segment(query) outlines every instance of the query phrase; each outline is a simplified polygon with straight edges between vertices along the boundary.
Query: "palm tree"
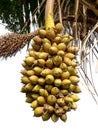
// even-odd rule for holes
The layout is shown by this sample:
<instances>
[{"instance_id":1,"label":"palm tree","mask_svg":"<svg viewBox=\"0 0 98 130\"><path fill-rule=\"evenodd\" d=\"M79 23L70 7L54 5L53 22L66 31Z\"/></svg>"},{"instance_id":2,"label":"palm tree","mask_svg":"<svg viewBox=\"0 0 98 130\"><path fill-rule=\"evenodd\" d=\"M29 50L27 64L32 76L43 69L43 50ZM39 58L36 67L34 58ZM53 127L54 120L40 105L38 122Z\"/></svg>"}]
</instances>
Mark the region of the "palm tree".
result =
<instances>
[{"instance_id":1,"label":"palm tree","mask_svg":"<svg viewBox=\"0 0 98 130\"><path fill-rule=\"evenodd\" d=\"M97 104L98 106L98 90L94 82L93 73L93 63L98 65L98 58L97 53L98 55L98 48L97 50L98 44L97 45L98 39L97 40L98 35L98 21L97 23L98 17L98 0L55 0L53 12L54 18L55 23L60 22L63 24L64 30L63 28L63 33L68 33L74 37L73 45L79 47L79 51L78 60L79 63L77 67L81 78L82 78L87 88L91 94L93 98ZM46 0L32 0L34 1L28 0L16 0L18 1L12 0L0 0L0 18L2 22L7 24L7 28L14 32L14 33L3 36L0 37L0 57L6 58L13 55L14 54L22 48L38 33L38 29L42 27L43 29L45 26L45 12ZM31 32L30 27L33 27L33 32ZM13 40L17 42L13 43ZM1 6L4 5L6 6ZM25 45L24 43L25 40Z\"/></svg>"}]
</instances>

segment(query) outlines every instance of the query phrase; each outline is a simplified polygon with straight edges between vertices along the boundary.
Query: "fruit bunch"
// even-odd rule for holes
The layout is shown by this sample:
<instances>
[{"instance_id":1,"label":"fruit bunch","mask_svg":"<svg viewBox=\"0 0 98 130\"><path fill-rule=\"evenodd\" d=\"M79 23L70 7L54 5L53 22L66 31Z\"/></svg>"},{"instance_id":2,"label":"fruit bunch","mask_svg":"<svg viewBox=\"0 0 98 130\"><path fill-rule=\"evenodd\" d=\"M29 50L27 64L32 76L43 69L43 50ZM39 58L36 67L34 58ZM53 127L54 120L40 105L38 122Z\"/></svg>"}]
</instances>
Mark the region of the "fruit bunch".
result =
<instances>
[{"instance_id":1,"label":"fruit bunch","mask_svg":"<svg viewBox=\"0 0 98 130\"><path fill-rule=\"evenodd\" d=\"M24 68L21 72L22 74L21 81L23 85L23 86L20 91L26 94L26 102L30 103L34 111L34 116L39 117L41 116L43 121L47 121L50 117L55 123L59 118L63 121L66 121L67 117L67 115L66 115L68 111L74 110L78 107L76 103L79 99L77 93L81 92L79 85L78 87L79 78L76 67L77 66L76 57L77 53L79 49L78 48L73 46L71 41L73 40L73 37L68 34L62 34L62 25L59 23L57 23L54 28L51 28L47 30L41 29L39 30L38 35L33 38L33 40L32 47L28 50L28 54L25 58L22 64Z\"/></svg>"}]
</instances>

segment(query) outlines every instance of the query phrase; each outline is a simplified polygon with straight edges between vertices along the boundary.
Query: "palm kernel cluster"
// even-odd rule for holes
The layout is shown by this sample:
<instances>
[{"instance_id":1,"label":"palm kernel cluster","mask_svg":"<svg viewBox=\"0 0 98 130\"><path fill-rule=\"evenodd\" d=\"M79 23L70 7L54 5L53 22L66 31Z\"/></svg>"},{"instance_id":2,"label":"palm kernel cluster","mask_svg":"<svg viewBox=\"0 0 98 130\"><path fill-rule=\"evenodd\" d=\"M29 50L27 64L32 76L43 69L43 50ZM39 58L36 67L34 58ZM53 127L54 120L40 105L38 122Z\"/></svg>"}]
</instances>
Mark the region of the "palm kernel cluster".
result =
<instances>
[{"instance_id":1,"label":"palm kernel cluster","mask_svg":"<svg viewBox=\"0 0 98 130\"><path fill-rule=\"evenodd\" d=\"M21 71L22 77L21 76L21 81L23 85L20 91L26 94L26 102L30 103L30 105L32 108L34 112L34 116L37 117L41 117L43 121L46 121L50 119L54 122L58 121L59 117L62 121L67 121L67 112L74 110L77 108L77 103L76 103L79 99L77 93L81 92L81 90L78 84L79 80L79 78L78 73L76 68L77 64L76 60L76 56L78 52L78 47L74 47L71 42L74 38L68 34L62 34L62 25L59 23L57 23L54 28L51 28L47 30L41 29L39 30L38 35L33 38L32 46L33 47L29 48L28 53L24 60L22 64L23 68Z\"/></svg>"}]
</instances>

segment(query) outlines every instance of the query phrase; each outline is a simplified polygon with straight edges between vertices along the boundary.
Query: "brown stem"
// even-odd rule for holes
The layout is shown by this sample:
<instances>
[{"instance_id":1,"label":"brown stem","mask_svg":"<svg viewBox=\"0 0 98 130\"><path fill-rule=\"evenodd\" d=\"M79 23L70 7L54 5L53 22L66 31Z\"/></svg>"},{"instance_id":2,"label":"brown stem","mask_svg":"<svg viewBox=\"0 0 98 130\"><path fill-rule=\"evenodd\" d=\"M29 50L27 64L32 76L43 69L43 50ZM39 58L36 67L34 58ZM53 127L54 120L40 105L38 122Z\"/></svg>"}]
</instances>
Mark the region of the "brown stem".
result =
<instances>
[{"instance_id":1,"label":"brown stem","mask_svg":"<svg viewBox=\"0 0 98 130\"><path fill-rule=\"evenodd\" d=\"M83 6L83 32L80 34L82 34L81 36L82 40L86 35L87 29L87 8L84 4Z\"/></svg>"},{"instance_id":2,"label":"brown stem","mask_svg":"<svg viewBox=\"0 0 98 130\"><path fill-rule=\"evenodd\" d=\"M60 4L60 0L58 0L59 12L59 16L60 22L62 25L62 17Z\"/></svg>"},{"instance_id":3,"label":"brown stem","mask_svg":"<svg viewBox=\"0 0 98 130\"><path fill-rule=\"evenodd\" d=\"M92 10L95 15L98 16L98 11L95 7L95 6L83 0L80 0L80 3L85 5L85 7L86 5L88 9Z\"/></svg>"},{"instance_id":4,"label":"brown stem","mask_svg":"<svg viewBox=\"0 0 98 130\"><path fill-rule=\"evenodd\" d=\"M78 39L77 34L77 25L78 13L79 1L80 0L75 0L75 11L74 15L75 13L75 18L73 24L73 33L75 40L76 45L77 43L77 37Z\"/></svg>"},{"instance_id":5,"label":"brown stem","mask_svg":"<svg viewBox=\"0 0 98 130\"><path fill-rule=\"evenodd\" d=\"M83 42L82 50L84 53L86 46L86 44L88 40L91 35L96 29L97 27L98 29L98 22L97 22L90 32L86 37Z\"/></svg>"}]
</instances>

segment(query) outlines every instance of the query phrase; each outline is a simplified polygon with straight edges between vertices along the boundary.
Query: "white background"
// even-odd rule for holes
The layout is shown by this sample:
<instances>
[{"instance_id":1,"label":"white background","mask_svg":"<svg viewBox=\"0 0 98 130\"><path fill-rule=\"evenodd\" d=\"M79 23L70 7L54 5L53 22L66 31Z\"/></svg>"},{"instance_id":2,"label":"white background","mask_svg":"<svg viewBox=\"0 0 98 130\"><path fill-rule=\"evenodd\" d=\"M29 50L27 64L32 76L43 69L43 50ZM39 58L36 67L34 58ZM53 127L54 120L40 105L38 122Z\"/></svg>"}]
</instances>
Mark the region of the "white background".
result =
<instances>
[{"instance_id":1,"label":"white background","mask_svg":"<svg viewBox=\"0 0 98 130\"><path fill-rule=\"evenodd\" d=\"M87 89L82 85L81 86L82 92L79 96L81 100L77 102L78 106L78 107L76 111L72 111L67 114L68 118L66 122L62 122L60 119L59 121L55 123L50 120L45 122L43 122L41 118L39 118L33 117L33 112L29 104L25 102L25 94L21 93L20 90L22 86L21 81L21 76L20 72L22 68L21 63L22 63L27 52L26 51L26 46L24 49L16 54L16 56L11 57L6 60L4 59L0 59L0 130L52 130L50 129L57 130L98 130L98 107L95 103L92 97L89 93ZM0 26L0 35L2 35L6 33L4 26ZM98 77L98 73L94 76L96 77L95 80L97 86L98 82L97 84Z\"/></svg>"}]
</instances>

